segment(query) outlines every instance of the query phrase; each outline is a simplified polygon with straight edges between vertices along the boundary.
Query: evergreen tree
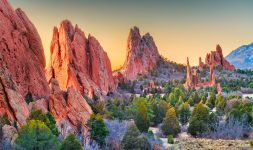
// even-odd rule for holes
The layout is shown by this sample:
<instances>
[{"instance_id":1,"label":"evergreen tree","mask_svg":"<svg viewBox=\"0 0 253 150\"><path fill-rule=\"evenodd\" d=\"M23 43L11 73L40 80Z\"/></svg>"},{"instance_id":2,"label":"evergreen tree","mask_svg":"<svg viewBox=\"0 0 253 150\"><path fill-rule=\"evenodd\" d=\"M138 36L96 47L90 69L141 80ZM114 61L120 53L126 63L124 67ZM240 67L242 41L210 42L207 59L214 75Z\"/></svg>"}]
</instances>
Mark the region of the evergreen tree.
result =
<instances>
[{"instance_id":1,"label":"evergreen tree","mask_svg":"<svg viewBox=\"0 0 253 150\"><path fill-rule=\"evenodd\" d=\"M20 131L19 135L15 141L15 149L20 150L44 150L51 150L49 149L55 150L59 149L59 142L56 137L56 136L52 134L51 130L45 125L45 123L38 120L29 120L26 125L23 126Z\"/></svg>"},{"instance_id":2,"label":"evergreen tree","mask_svg":"<svg viewBox=\"0 0 253 150\"><path fill-rule=\"evenodd\" d=\"M59 132L56 126L56 122L54 118L49 112L46 114L43 113L41 109L36 109L31 111L27 120L29 121L30 120L38 120L44 122L46 126L50 129L53 134L57 136L59 135Z\"/></svg>"},{"instance_id":3,"label":"evergreen tree","mask_svg":"<svg viewBox=\"0 0 253 150\"><path fill-rule=\"evenodd\" d=\"M204 104L203 104L201 100L200 103L195 106L193 112L192 111L192 116L189 123L188 132L194 136L201 134L207 131L208 131L208 125L209 113L207 109Z\"/></svg>"},{"instance_id":4,"label":"evergreen tree","mask_svg":"<svg viewBox=\"0 0 253 150\"><path fill-rule=\"evenodd\" d=\"M139 108L137 112L137 114L135 118L135 123L138 128L141 132L147 132L149 127L149 123L150 124L147 114L148 116L147 112L147 108L144 102L142 100L139 104Z\"/></svg>"},{"instance_id":5,"label":"evergreen tree","mask_svg":"<svg viewBox=\"0 0 253 150\"><path fill-rule=\"evenodd\" d=\"M226 103L222 95L218 95L216 100L215 103L216 109L218 114L220 115L224 114L226 105Z\"/></svg>"},{"instance_id":6,"label":"evergreen tree","mask_svg":"<svg viewBox=\"0 0 253 150\"><path fill-rule=\"evenodd\" d=\"M72 134L70 134L66 137L62 143L60 150L83 150L81 143L76 139L75 135L71 133Z\"/></svg>"},{"instance_id":7,"label":"evergreen tree","mask_svg":"<svg viewBox=\"0 0 253 150\"><path fill-rule=\"evenodd\" d=\"M191 113L190 108L188 102L184 102L186 103L183 103L179 109L178 113L179 111L179 119L180 121L183 125L186 124L189 120Z\"/></svg>"},{"instance_id":8,"label":"evergreen tree","mask_svg":"<svg viewBox=\"0 0 253 150\"><path fill-rule=\"evenodd\" d=\"M100 147L104 147L105 145L105 139L106 137L109 133L108 129L106 127L102 117L100 114L91 114L90 119L89 119L87 124L89 128L90 136L91 140L95 140L99 145Z\"/></svg>"},{"instance_id":9,"label":"evergreen tree","mask_svg":"<svg viewBox=\"0 0 253 150\"><path fill-rule=\"evenodd\" d=\"M141 135L140 131L138 129L134 123L131 123L127 129L123 138L121 142L121 149L124 150L145 150L150 149L150 146L147 139Z\"/></svg>"},{"instance_id":10,"label":"evergreen tree","mask_svg":"<svg viewBox=\"0 0 253 150\"><path fill-rule=\"evenodd\" d=\"M174 108L173 107L171 108L167 111L166 116L163 121L162 126L163 127L161 127L164 134L165 135L174 135L174 136L178 134L180 131L180 126L178 120L176 116L176 112Z\"/></svg>"}]
</instances>

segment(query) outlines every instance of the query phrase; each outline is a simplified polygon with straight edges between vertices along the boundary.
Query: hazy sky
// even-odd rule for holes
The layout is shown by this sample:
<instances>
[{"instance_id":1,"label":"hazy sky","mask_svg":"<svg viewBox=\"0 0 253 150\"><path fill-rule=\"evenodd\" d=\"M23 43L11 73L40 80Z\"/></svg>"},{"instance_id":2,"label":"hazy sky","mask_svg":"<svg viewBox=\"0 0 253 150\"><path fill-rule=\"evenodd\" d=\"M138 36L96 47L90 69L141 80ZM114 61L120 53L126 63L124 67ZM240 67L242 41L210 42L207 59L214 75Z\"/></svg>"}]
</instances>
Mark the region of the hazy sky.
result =
<instances>
[{"instance_id":1,"label":"hazy sky","mask_svg":"<svg viewBox=\"0 0 253 150\"><path fill-rule=\"evenodd\" d=\"M54 26L59 26L60 21L67 19L71 20L73 24L77 24L84 31L87 36L90 33L97 38L104 49L110 57L113 68L116 68L122 65L126 56L126 44L129 31L131 27L138 26L142 34L150 32L154 39L161 54L171 60L181 63L186 63L186 56L190 56L190 64L198 64L198 56L204 57L207 52L215 49L216 44L220 44L223 49L223 54L226 56L229 52L242 45L253 42L253 0L161 0L78 0L8 0L14 8L20 7L24 10L30 19L35 25L41 36L47 59L49 58L49 49L52 36L52 31Z\"/></svg>"}]
</instances>

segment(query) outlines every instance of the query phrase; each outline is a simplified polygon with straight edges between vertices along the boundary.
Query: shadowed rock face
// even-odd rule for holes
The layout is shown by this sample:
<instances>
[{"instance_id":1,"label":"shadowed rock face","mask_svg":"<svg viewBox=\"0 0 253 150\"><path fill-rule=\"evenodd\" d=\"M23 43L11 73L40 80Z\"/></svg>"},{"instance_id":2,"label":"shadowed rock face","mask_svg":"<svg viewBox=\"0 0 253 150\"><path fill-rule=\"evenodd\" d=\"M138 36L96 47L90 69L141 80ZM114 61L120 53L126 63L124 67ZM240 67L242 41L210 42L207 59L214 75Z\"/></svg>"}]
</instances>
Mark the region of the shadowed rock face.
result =
<instances>
[{"instance_id":1,"label":"shadowed rock face","mask_svg":"<svg viewBox=\"0 0 253 150\"><path fill-rule=\"evenodd\" d=\"M48 79L49 81L52 77L58 80L61 89L65 91L68 87L72 86L83 94L87 94L90 89L94 89L96 92L100 92L105 95L107 92L115 90L115 84L112 75L111 63L106 53L95 38L89 35L86 39L84 32L79 29L78 26L73 27L70 21L66 20L61 22L59 29L55 27L53 33L53 37L50 50L51 52L50 67L48 70Z\"/></svg>"},{"instance_id":2,"label":"shadowed rock face","mask_svg":"<svg viewBox=\"0 0 253 150\"><path fill-rule=\"evenodd\" d=\"M61 132L61 136L64 137L70 132L76 133L77 134L81 134L77 132L81 132L84 137L86 137L88 132L88 128L86 126L87 122L90 117L90 115L92 112L91 108L81 94L72 87L69 87L66 92L61 91L61 90L58 83L56 79L51 79L50 84L52 94L49 97L49 109L56 121L60 132ZM82 129L78 129L79 124L81 128ZM80 130L82 131L77 131Z\"/></svg>"},{"instance_id":3,"label":"shadowed rock face","mask_svg":"<svg viewBox=\"0 0 253 150\"><path fill-rule=\"evenodd\" d=\"M45 64L45 60L44 53L40 38L36 29L21 9L13 10L6 0L1 0L0 3L0 54L0 68L5 68L9 73L12 79L17 85L17 90L20 94L24 96L28 91L28 90L32 92L34 96L47 96L49 93L49 89L48 84L46 80L44 70Z\"/></svg>"},{"instance_id":4,"label":"shadowed rock face","mask_svg":"<svg viewBox=\"0 0 253 150\"><path fill-rule=\"evenodd\" d=\"M120 71L126 79L131 80L135 79L136 78L138 74L144 74L151 70L156 66L159 55L157 48L153 40L152 36L148 33L141 37L139 30L137 27L133 27L135 28L131 29L129 35L127 43L127 57L125 62L123 66L120 70Z\"/></svg>"},{"instance_id":5,"label":"shadowed rock face","mask_svg":"<svg viewBox=\"0 0 253 150\"><path fill-rule=\"evenodd\" d=\"M213 65L214 67L218 66L222 66L222 68L226 70L233 71L235 70L235 67L226 60L223 56L222 50L220 46L221 45L217 45L216 47L216 51L211 51L211 53L209 53L206 55L205 62L207 66L209 66Z\"/></svg>"},{"instance_id":6,"label":"shadowed rock face","mask_svg":"<svg viewBox=\"0 0 253 150\"><path fill-rule=\"evenodd\" d=\"M1 69L0 72L0 117L3 116L7 116L8 120L13 123L15 120L20 125L24 125L29 114L28 106L27 105L22 95L21 95L17 92L17 88L16 83L12 80L10 75L9 75L7 70Z\"/></svg>"}]
</instances>

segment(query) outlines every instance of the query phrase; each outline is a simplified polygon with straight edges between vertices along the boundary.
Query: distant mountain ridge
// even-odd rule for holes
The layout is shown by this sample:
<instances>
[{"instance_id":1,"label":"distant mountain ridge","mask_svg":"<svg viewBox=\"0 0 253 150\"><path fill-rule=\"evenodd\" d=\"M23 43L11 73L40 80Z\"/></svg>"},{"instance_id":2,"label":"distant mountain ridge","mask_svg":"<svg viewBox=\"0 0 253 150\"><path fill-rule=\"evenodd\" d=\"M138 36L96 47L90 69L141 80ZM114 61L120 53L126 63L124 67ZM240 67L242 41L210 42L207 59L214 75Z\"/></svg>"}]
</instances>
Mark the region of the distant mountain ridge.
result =
<instances>
[{"instance_id":1,"label":"distant mountain ridge","mask_svg":"<svg viewBox=\"0 0 253 150\"><path fill-rule=\"evenodd\" d=\"M248 45L244 45L234 50L228 55L227 54L226 59L236 67L236 69L253 69L253 43L252 43Z\"/></svg>"}]
</instances>

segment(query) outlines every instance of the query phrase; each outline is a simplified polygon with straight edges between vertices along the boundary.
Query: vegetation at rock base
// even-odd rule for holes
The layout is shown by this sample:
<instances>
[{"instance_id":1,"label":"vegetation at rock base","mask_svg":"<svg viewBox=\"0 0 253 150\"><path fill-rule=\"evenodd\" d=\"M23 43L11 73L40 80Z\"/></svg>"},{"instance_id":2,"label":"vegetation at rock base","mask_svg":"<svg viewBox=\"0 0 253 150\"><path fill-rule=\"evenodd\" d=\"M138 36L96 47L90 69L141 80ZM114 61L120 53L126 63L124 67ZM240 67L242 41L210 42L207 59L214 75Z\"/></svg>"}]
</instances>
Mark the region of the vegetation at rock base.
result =
<instances>
[{"instance_id":1,"label":"vegetation at rock base","mask_svg":"<svg viewBox=\"0 0 253 150\"><path fill-rule=\"evenodd\" d=\"M81 150L83 149L81 144L80 143L76 138L74 134L70 134L66 137L65 138L63 142L62 142L60 150Z\"/></svg>"},{"instance_id":2,"label":"vegetation at rock base","mask_svg":"<svg viewBox=\"0 0 253 150\"><path fill-rule=\"evenodd\" d=\"M90 135L91 140L93 140L97 142L100 146L100 147L104 147L106 143L105 144L105 139L106 137L109 133L108 129L106 127L102 117L100 114L91 114L90 119L89 119L87 124L89 129Z\"/></svg>"},{"instance_id":3,"label":"vegetation at rock base","mask_svg":"<svg viewBox=\"0 0 253 150\"><path fill-rule=\"evenodd\" d=\"M44 149L52 149L56 150L59 149L60 144L58 141L56 136L52 134L51 130L46 126L44 122L37 120L29 120L26 125L23 126L20 131L19 135L15 141L16 146L15 147L16 150L20 150L27 149L25 150Z\"/></svg>"},{"instance_id":4,"label":"vegetation at rock base","mask_svg":"<svg viewBox=\"0 0 253 150\"><path fill-rule=\"evenodd\" d=\"M35 109L31 111L27 120L29 121L30 120L38 120L44 122L45 124L51 131L55 136L58 136L59 134L59 132L56 126L56 122L54 118L51 114L50 112L46 113L46 114L41 111L43 110L39 109Z\"/></svg>"}]
</instances>

